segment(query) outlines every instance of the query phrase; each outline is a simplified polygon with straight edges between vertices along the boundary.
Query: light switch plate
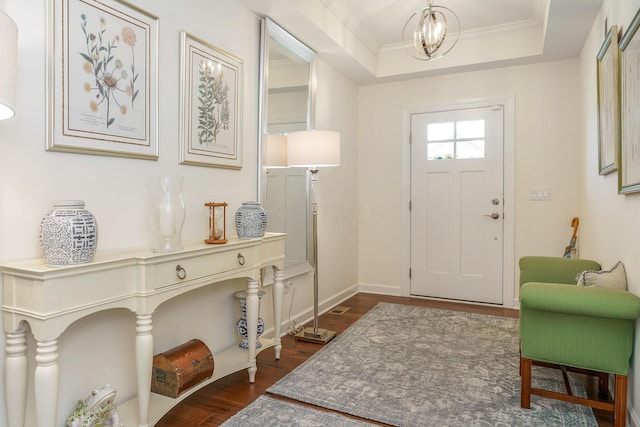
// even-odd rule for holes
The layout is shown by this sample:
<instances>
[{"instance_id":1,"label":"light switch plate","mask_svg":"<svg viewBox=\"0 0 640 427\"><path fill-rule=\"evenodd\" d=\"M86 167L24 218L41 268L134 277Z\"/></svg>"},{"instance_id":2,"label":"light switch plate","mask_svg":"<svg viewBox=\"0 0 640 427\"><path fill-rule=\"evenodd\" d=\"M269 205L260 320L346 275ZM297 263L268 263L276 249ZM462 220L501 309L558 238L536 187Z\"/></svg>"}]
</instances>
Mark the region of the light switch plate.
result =
<instances>
[{"instance_id":1,"label":"light switch plate","mask_svg":"<svg viewBox=\"0 0 640 427\"><path fill-rule=\"evenodd\" d=\"M531 187L530 190L530 200L535 201L548 201L551 199L550 188L548 187Z\"/></svg>"}]
</instances>

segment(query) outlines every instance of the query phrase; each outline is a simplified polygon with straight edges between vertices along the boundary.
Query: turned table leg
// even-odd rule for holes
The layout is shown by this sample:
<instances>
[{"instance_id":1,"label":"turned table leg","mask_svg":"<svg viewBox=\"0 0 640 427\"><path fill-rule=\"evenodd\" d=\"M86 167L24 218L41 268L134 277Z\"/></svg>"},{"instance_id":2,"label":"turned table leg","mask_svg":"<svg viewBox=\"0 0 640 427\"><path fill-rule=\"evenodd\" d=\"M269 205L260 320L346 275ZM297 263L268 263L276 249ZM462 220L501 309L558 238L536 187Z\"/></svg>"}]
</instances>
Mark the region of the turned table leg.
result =
<instances>
[{"instance_id":1,"label":"turned table leg","mask_svg":"<svg viewBox=\"0 0 640 427\"><path fill-rule=\"evenodd\" d=\"M152 315L137 315L136 340L136 366L138 394L138 408L139 414L138 427L145 427L149 426L148 421L150 395L153 355Z\"/></svg>"},{"instance_id":2,"label":"turned table leg","mask_svg":"<svg viewBox=\"0 0 640 427\"><path fill-rule=\"evenodd\" d=\"M27 347L26 342L26 329L11 333L6 333L6 353L4 377L7 417L9 427L20 427L24 426L25 418L27 387L27 382L28 364L26 354Z\"/></svg>"},{"instance_id":3,"label":"turned table leg","mask_svg":"<svg viewBox=\"0 0 640 427\"><path fill-rule=\"evenodd\" d=\"M257 369L256 356L257 330L258 325L259 309L258 282L253 279L247 279L247 289L246 308L248 341L249 363L248 373L250 383L254 382Z\"/></svg>"},{"instance_id":4,"label":"turned table leg","mask_svg":"<svg viewBox=\"0 0 640 427\"><path fill-rule=\"evenodd\" d=\"M275 350L275 358L279 361L282 347L281 338L281 321L282 303L284 287L283 279L284 275L283 271L278 269L274 268L274 273L273 296L272 294L273 304L274 330Z\"/></svg>"},{"instance_id":5,"label":"turned table leg","mask_svg":"<svg viewBox=\"0 0 640 427\"><path fill-rule=\"evenodd\" d=\"M57 340L51 340L49 341L37 341L36 356L37 365L35 371L35 392L36 410L38 426L45 427L56 425L57 409L59 388L59 368L57 362L59 355L57 345Z\"/></svg>"}]
</instances>

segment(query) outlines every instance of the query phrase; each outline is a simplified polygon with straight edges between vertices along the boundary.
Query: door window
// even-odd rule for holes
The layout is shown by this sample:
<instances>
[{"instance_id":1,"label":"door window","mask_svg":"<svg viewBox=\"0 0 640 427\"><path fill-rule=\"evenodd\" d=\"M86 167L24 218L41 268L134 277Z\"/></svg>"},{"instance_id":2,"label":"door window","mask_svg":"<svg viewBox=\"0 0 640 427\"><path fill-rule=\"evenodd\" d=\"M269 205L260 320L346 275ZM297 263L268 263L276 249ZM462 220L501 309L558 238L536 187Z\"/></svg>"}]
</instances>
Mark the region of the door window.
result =
<instances>
[{"instance_id":1,"label":"door window","mask_svg":"<svg viewBox=\"0 0 640 427\"><path fill-rule=\"evenodd\" d=\"M431 123L427 125L427 160L477 159L484 158L485 138L485 120L466 120L464 121L457 121L437 123Z\"/></svg>"}]
</instances>

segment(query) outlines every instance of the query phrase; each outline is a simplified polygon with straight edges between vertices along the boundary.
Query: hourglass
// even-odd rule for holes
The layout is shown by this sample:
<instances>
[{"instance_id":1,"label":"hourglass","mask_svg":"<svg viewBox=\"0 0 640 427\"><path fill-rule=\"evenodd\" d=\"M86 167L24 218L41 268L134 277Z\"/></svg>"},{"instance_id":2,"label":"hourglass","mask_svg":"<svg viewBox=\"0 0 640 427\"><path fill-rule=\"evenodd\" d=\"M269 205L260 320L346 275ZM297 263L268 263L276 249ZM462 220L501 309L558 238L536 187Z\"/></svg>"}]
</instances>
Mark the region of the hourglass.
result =
<instances>
[{"instance_id":1,"label":"hourglass","mask_svg":"<svg viewBox=\"0 0 640 427\"><path fill-rule=\"evenodd\" d=\"M208 206L210 210L209 215L209 238L204 240L206 244L223 244L227 242L226 233L226 211L227 203L217 203L212 202L204 204Z\"/></svg>"}]
</instances>

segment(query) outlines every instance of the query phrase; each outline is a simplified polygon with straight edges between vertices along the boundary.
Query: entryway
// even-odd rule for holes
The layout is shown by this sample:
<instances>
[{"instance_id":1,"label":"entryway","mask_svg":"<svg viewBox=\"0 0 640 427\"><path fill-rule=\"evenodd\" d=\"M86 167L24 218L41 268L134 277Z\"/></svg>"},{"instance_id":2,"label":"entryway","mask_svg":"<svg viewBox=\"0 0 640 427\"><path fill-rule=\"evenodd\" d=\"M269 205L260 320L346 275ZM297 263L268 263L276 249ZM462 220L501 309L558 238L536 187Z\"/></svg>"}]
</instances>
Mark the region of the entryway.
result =
<instances>
[{"instance_id":1,"label":"entryway","mask_svg":"<svg viewBox=\"0 0 640 427\"><path fill-rule=\"evenodd\" d=\"M411 266L410 291L412 295L503 305L504 188L504 152L505 106L499 102L483 106L458 106L452 109L415 113L410 115L411 137L411 191L410 234Z\"/></svg>"}]
</instances>

